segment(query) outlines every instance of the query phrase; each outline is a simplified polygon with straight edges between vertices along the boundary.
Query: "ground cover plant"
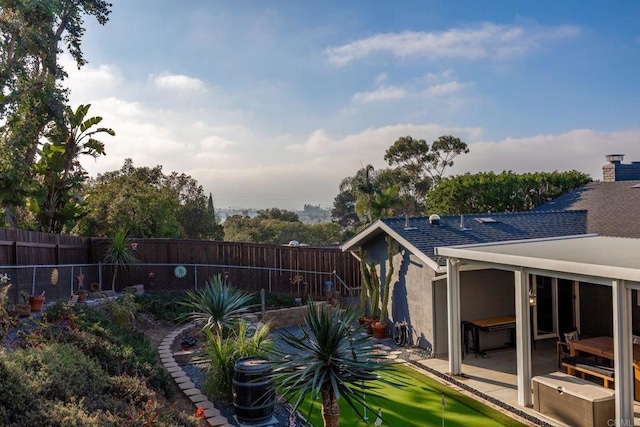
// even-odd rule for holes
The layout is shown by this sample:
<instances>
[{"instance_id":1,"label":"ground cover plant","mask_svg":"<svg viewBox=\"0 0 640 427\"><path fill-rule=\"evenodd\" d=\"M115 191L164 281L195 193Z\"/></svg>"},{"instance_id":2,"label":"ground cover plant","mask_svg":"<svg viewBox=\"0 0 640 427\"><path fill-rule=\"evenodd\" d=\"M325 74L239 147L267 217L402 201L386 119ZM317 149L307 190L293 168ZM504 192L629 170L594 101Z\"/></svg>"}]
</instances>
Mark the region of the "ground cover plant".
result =
<instances>
[{"instance_id":1,"label":"ground cover plant","mask_svg":"<svg viewBox=\"0 0 640 427\"><path fill-rule=\"evenodd\" d=\"M130 301L121 300L108 308L94 308L78 305L71 308L60 303L48 309L40 320L32 319L21 324L18 333L10 333L0 349L0 426L136 426L151 425L161 427L199 425L194 413L184 413L169 405L166 397L174 393L171 379L158 364L155 352L144 335L132 329L130 325L116 323L108 313L127 313L124 317L130 319L132 306Z\"/></svg>"},{"instance_id":2,"label":"ground cover plant","mask_svg":"<svg viewBox=\"0 0 640 427\"><path fill-rule=\"evenodd\" d=\"M382 409L383 425L395 426L412 425L441 425L444 416L444 425L465 427L470 426L484 427L497 426L522 427L522 424L497 410L493 409L470 397L458 392L411 368L400 364L395 364L389 369L381 372L381 378L402 383L400 388L387 383L379 382L366 399L368 404L374 411L368 410L368 424L361 419L360 415L345 402L340 401L340 425L349 426L371 426L377 417L377 408ZM308 420L314 425L322 425L322 416L318 407L319 403L309 396L299 410L304 414L310 413ZM444 411L442 406L444 394Z\"/></svg>"}]
</instances>

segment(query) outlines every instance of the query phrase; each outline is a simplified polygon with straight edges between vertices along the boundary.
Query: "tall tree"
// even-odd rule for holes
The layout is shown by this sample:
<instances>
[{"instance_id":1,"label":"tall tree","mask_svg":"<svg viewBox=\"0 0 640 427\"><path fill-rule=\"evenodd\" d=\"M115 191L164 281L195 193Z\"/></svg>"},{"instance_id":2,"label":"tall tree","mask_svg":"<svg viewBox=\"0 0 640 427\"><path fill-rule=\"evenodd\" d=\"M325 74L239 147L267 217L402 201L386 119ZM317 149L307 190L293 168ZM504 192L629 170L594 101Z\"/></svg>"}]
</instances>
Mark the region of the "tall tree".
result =
<instances>
[{"instance_id":1,"label":"tall tree","mask_svg":"<svg viewBox=\"0 0 640 427\"><path fill-rule=\"evenodd\" d=\"M127 159L121 169L100 175L87 188L89 214L81 220L77 228L77 233L85 235L102 236L111 235L121 227L125 227L133 237L145 237L213 238L216 230L214 217L207 209L207 199L198 183L187 175L173 173L168 176L162 173L162 167L146 168L148 167L135 168L131 159Z\"/></svg>"},{"instance_id":2,"label":"tall tree","mask_svg":"<svg viewBox=\"0 0 640 427\"><path fill-rule=\"evenodd\" d=\"M9 225L14 225L12 213L14 207L20 205L32 187L32 176L30 169L36 159L40 139L49 123L63 121L67 90L60 84L67 75L58 62L58 56L65 47L80 67L86 63L81 48L85 28L83 24L86 16L93 17L101 24L106 24L110 13L111 3L101 0L0 0L0 118L5 122L0 131L0 205L5 208Z\"/></svg>"},{"instance_id":3,"label":"tall tree","mask_svg":"<svg viewBox=\"0 0 640 427\"><path fill-rule=\"evenodd\" d=\"M359 226L362 224L358 216L355 211L356 197L353 192L344 190L339 192L339 194L335 197L331 212L332 221L334 221L344 228L354 228Z\"/></svg>"},{"instance_id":4,"label":"tall tree","mask_svg":"<svg viewBox=\"0 0 640 427\"><path fill-rule=\"evenodd\" d=\"M384 159L392 166L396 166L399 172L400 196L403 198L407 214L415 215L421 212L429 191L441 182L446 169L454 164L453 159L463 153L469 153L468 145L455 136L441 136L430 145L424 140L415 139L410 136L400 137L385 153Z\"/></svg>"}]
</instances>

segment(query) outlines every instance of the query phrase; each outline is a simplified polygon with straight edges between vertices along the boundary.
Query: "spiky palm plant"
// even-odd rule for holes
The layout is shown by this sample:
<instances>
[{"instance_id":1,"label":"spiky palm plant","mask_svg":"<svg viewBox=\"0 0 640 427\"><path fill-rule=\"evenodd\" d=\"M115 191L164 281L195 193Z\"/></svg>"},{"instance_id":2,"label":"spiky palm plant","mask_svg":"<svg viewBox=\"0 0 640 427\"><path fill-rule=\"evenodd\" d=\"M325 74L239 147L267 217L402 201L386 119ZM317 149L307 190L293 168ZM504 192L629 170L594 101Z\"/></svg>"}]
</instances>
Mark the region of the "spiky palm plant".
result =
<instances>
[{"instance_id":1,"label":"spiky palm plant","mask_svg":"<svg viewBox=\"0 0 640 427\"><path fill-rule=\"evenodd\" d=\"M300 337L288 332L282 332L283 341L293 349L294 354L277 354L273 361L274 366L273 375L283 394L297 409L308 394L314 399L321 395L322 403L322 414L325 427L338 427L340 412L338 401L341 398L362 417L362 408L367 406L364 396L376 387L366 382L380 379L376 372L391 364L375 351L368 337L361 333L361 327L355 327L359 311L352 309L341 311L309 303L305 315L304 337Z\"/></svg>"},{"instance_id":2,"label":"spiky palm plant","mask_svg":"<svg viewBox=\"0 0 640 427\"><path fill-rule=\"evenodd\" d=\"M118 229L110 239L110 243L103 260L104 262L113 266L112 291L115 291L115 287L117 275L120 269L128 269L138 264L139 262L132 248L133 240L128 236L128 232L124 229Z\"/></svg>"},{"instance_id":3,"label":"spiky palm plant","mask_svg":"<svg viewBox=\"0 0 640 427\"><path fill-rule=\"evenodd\" d=\"M209 279L204 289L196 291L188 291L184 300L179 303L192 311L182 315L181 319L189 319L197 324L201 324L203 329L213 329L216 334L221 335L227 329L233 328L240 316L248 311L253 294L235 288L230 284L226 283L219 274Z\"/></svg>"}]
</instances>

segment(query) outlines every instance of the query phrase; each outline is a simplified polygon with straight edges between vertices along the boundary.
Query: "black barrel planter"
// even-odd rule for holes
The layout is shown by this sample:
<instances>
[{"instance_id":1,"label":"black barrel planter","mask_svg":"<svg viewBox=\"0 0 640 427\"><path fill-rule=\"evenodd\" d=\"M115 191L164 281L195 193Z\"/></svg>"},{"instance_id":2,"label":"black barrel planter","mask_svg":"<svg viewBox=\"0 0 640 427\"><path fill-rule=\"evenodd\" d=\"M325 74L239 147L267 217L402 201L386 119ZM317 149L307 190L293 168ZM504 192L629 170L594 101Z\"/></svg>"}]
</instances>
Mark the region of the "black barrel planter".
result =
<instances>
[{"instance_id":1,"label":"black barrel planter","mask_svg":"<svg viewBox=\"0 0 640 427\"><path fill-rule=\"evenodd\" d=\"M245 424L259 424L271 419L274 410L275 392L275 388L271 366L267 360L259 357L244 357L236 361L235 366L232 384L233 404L235 408L238 421Z\"/></svg>"}]
</instances>

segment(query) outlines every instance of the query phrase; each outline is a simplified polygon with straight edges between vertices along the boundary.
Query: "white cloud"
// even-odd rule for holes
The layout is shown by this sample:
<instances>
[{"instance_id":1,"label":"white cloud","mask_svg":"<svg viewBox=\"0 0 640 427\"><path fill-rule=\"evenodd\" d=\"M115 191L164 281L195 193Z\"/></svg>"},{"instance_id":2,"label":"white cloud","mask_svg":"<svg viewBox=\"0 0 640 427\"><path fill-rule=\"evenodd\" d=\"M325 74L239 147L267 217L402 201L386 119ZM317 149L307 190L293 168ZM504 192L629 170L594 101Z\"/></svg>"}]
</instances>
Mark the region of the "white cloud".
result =
<instances>
[{"instance_id":1,"label":"white cloud","mask_svg":"<svg viewBox=\"0 0 640 427\"><path fill-rule=\"evenodd\" d=\"M389 75L385 72L383 73L381 73L376 76L375 81L376 85L381 86L387 80L388 76Z\"/></svg>"},{"instance_id":2,"label":"white cloud","mask_svg":"<svg viewBox=\"0 0 640 427\"><path fill-rule=\"evenodd\" d=\"M490 23L484 23L478 26L466 28L455 28L441 32L420 32L410 31L380 34L354 41L341 46L327 48L325 52L330 62L336 65L341 66L355 60L379 53L388 53L401 58L416 56L427 56L431 58L462 58L470 60L489 58L497 58L501 59L519 55L538 46L542 41L574 37L578 35L580 31L579 27L571 26L564 26L553 28L526 28L509 26Z\"/></svg>"},{"instance_id":3,"label":"white cloud","mask_svg":"<svg viewBox=\"0 0 640 427\"><path fill-rule=\"evenodd\" d=\"M352 98L353 101L359 103L368 103L382 101L392 100L396 100L404 98L408 95L405 89L394 86L388 87L382 87L370 92L356 93Z\"/></svg>"},{"instance_id":4,"label":"white cloud","mask_svg":"<svg viewBox=\"0 0 640 427\"><path fill-rule=\"evenodd\" d=\"M206 84L201 80L184 75L164 73L158 76L151 75L150 78L159 88L172 90L185 91L200 91L206 89Z\"/></svg>"},{"instance_id":5,"label":"white cloud","mask_svg":"<svg viewBox=\"0 0 640 427\"><path fill-rule=\"evenodd\" d=\"M577 170L589 174L595 179L602 179L602 166L606 163L605 155L615 153L626 153L625 162L640 161L640 146L637 142L640 138L640 128L610 133L599 132L588 129L578 129L555 135L539 135L521 138L506 138L500 141L476 142L470 145L470 153L458 158L452 171L458 174L468 172L490 171L501 172L506 169L516 172L557 171Z\"/></svg>"},{"instance_id":6,"label":"white cloud","mask_svg":"<svg viewBox=\"0 0 640 427\"><path fill-rule=\"evenodd\" d=\"M425 94L429 96L435 97L439 97L455 93L460 91L470 86L470 83L461 83L456 81L448 82L432 86L426 89Z\"/></svg>"}]
</instances>

